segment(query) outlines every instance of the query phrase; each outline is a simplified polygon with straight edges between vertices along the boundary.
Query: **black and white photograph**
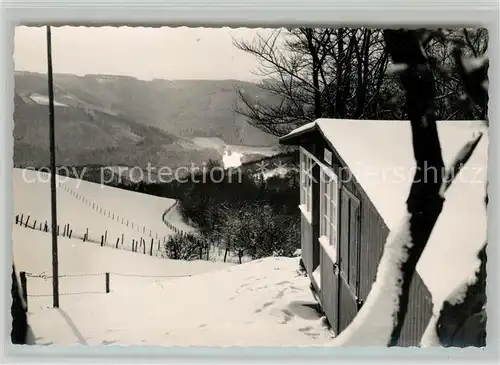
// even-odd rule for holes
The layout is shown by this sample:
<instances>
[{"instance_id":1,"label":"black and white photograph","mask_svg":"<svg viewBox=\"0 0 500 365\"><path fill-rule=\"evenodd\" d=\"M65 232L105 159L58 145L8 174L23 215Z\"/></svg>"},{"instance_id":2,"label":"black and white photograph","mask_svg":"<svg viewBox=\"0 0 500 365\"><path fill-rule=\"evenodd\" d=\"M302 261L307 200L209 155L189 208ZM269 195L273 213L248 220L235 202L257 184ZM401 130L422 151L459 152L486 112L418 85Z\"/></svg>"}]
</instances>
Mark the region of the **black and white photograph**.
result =
<instances>
[{"instance_id":1,"label":"black and white photograph","mask_svg":"<svg viewBox=\"0 0 500 365\"><path fill-rule=\"evenodd\" d=\"M488 32L486 28L290 28L102 26L19 26L14 33L14 113L11 343L23 345L254 347L486 347L486 253L488 210Z\"/></svg>"}]
</instances>

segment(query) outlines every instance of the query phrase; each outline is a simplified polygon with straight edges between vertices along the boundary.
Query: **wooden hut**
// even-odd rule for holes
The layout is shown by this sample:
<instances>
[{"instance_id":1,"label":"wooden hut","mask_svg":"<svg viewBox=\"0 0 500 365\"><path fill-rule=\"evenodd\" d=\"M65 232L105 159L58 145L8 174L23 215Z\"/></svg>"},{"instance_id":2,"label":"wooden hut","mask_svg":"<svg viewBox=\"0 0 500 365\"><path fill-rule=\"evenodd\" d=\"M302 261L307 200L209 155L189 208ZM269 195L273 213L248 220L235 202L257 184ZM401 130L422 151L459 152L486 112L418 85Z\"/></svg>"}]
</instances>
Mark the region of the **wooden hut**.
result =
<instances>
[{"instance_id":1,"label":"wooden hut","mask_svg":"<svg viewBox=\"0 0 500 365\"><path fill-rule=\"evenodd\" d=\"M354 318L366 299L373 283L386 239L392 228L397 226L405 211L405 203L415 170L410 123L406 121L382 121L319 119L295 130L279 139L281 144L300 146L300 193L302 262L312 283L312 289L336 335L344 330ZM473 250L485 240L486 213L484 209L484 187L486 179L487 137L483 139L467 166L467 171L452 186L452 209L446 205L417 268L417 274L412 282L407 315L399 342L400 346L417 346L432 314L433 303L442 299L474 270ZM479 122L446 121L437 123L445 165L449 165L457 152L480 126ZM436 171L429 171L427 178L431 178ZM457 259L449 260L450 255L457 255Z\"/></svg>"}]
</instances>

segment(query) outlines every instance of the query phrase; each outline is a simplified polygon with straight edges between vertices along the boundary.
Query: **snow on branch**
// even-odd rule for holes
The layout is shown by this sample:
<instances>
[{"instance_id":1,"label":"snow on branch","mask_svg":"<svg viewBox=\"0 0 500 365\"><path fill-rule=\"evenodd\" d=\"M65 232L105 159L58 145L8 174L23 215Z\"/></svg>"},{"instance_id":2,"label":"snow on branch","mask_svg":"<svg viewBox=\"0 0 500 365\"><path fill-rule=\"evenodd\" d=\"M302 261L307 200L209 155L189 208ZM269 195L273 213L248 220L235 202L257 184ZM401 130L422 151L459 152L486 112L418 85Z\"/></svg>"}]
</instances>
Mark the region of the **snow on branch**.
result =
<instances>
[{"instance_id":1,"label":"snow on branch","mask_svg":"<svg viewBox=\"0 0 500 365\"><path fill-rule=\"evenodd\" d=\"M486 345L486 311L485 307L486 303L486 242L482 247L477 256L478 262L478 266L473 276L467 279L450 294L441 305L436 305L433 314L423 335L421 341L421 347L437 347L442 346L446 347L453 346L464 347L471 346L482 347Z\"/></svg>"},{"instance_id":2,"label":"snow on branch","mask_svg":"<svg viewBox=\"0 0 500 365\"><path fill-rule=\"evenodd\" d=\"M484 347L486 343L486 250L486 241L482 246L477 255L478 263L475 273L455 289L445 300L441 305L435 303L434 312L421 340L421 347L443 346L447 347L452 346L465 347L469 346ZM488 58L472 58L468 59L462 56L462 51L460 47L455 47L454 54L459 70L459 74L463 81L467 94L472 101L480 106L485 106L488 100L487 79L487 70L489 63ZM464 145L457 155L449 171L454 177L467 161L481 138L481 134ZM488 203L487 191L485 197L485 210ZM444 185L442 195L448 186Z\"/></svg>"},{"instance_id":3,"label":"snow on branch","mask_svg":"<svg viewBox=\"0 0 500 365\"><path fill-rule=\"evenodd\" d=\"M445 178L441 187L440 195L444 197L445 192L450 186L453 180L458 174L465 165L474 151L480 141L483 134L480 131L477 135L473 136L471 140L466 143L460 150L455 157L449 168L447 169Z\"/></svg>"},{"instance_id":4,"label":"snow on branch","mask_svg":"<svg viewBox=\"0 0 500 365\"><path fill-rule=\"evenodd\" d=\"M421 42L421 33L413 30L384 30L387 51L395 64L400 65L397 69L406 94L406 106L412 130L414 156L417 167L414 178L406 203L407 215L403 217L399 226L392 230L387 239L374 283L365 303L350 325L333 341L333 346L393 346L397 345L407 311L410 287L417 263L420 258L443 207L445 192L462 167L468 160L479 141L480 136L476 137L461 150L448 172L445 183L441 174L437 174L436 179L424 179L421 175L428 168L444 171L444 164L437 129L434 108L434 85L432 71Z\"/></svg>"},{"instance_id":5,"label":"snow on branch","mask_svg":"<svg viewBox=\"0 0 500 365\"><path fill-rule=\"evenodd\" d=\"M463 51L461 46L457 45L453 51L458 73L464 85L468 97L476 104L481 107L486 108L488 101L488 89L489 83L487 74L489 66L489 59L486 55L476 58L467 57L463 55Z\"/></svg>"}]
</instances>

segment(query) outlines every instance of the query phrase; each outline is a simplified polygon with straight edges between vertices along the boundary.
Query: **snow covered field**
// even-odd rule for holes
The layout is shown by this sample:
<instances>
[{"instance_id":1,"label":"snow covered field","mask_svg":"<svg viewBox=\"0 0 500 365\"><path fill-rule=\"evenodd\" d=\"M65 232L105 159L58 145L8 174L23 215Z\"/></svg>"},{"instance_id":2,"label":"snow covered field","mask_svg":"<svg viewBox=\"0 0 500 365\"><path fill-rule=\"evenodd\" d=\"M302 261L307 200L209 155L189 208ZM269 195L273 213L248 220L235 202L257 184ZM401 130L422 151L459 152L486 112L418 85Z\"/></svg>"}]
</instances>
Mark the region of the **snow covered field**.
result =
<instances>
[{"instance_id":1,"label":"snow covered field","mask_svg":"<svg viewBox=\"0 0 500 365\"><path fill-rule=\"evenodd\" d=\"M44 95L36 94L31 94L30 97L34 102L40 105L49 105L49 100L48 96ZM55 101L54 100L54 105L57 106L68 107L68 105Z\"/></svg>"},{"instance_id":2,"label":"snow covered field","mask_svg":"<svg viewBox=\"0 0 500 365\"><path fill-rule=\"evenodd\" d=\"M271 258L240 265L234 265L201 261L185 261L167 260L83 243L78 240L61 238L59 242L60 282L60 309L51 308L51 280L37 277L28 277L29 306L29 320L37 339L37 344L97 344L184 346L194 345L201 346L301 346L322 345L332 338L315 309L316 303L309 289L309 279L297 273L298 259ZM14 226L14 256L18 270L30 273L34 276L44 273L50 275L51 260L50 249L50 234ZM105 272L110 272L110 293L105 294ZM85 273L99 275L78 276Z\"/></svg>"},{"instance_id":3,"label":"snow covered field","mask_svg":"<svg viewBox=\"0 0 500 365\"><path fill-rule=\"evenodd\" d=\"M89 239L95 242L100 242L102 234L107 236L107 246L115 246L119 238L119 248L131 250L132 240L138 241L142 238L146 243L146 250L150 249L151 238L154 242L153 249L155 255L158 248L158 240L162 246L165 238L174 233L162 222L162 215L170 206L174 204L176 200L157 197L114 188L67 177L59 176L57 208L58 223L62 234L62 227L69 223L73 232L72 237L81 239L88 232ZM38 225L47 221L50 227L50 178L48 174L28 170L14 169L14 215L23 215L24 220L30 215L29 225L33 224L36 219Z\"/></svg>"},{"instance_id":4,"label":"snow covered field","mask_svg":"<svg viewBox=\"0 0 500 365\"><path fill-rule=\"evenodd\" d=\"M97 345L102 344L184 346L323 346L332 336L317 310L317 304L310 291L308 278L298 273L298 258L271 258L238 265L223 262L170 260L97 245L90 242L84 242L74 234L72 239L59 236L59 267L60 309L52 308L51 234L15 225L13 229L14 256L17 272L25 271L27 276L29 320L39 344L79 344ZM162 221L162 214L174 201L61 177L58 193L58 214L60 226L70 222L72 230L81 233L87 228L98 235L104 230L108 230L108 240L112 241L119 234L138 237L143 229L164 234L171 234ZM35 182L35 171L14 170L14 202L15 214L30 215L30 222L50 222L50 188L47 175L46 182ZM181 218L175 208L167 214L170 221ZM109 293L106 293L106 273L109 273ZM121 221L129 219L129 226Z\"/></svg>"}]
</instances>

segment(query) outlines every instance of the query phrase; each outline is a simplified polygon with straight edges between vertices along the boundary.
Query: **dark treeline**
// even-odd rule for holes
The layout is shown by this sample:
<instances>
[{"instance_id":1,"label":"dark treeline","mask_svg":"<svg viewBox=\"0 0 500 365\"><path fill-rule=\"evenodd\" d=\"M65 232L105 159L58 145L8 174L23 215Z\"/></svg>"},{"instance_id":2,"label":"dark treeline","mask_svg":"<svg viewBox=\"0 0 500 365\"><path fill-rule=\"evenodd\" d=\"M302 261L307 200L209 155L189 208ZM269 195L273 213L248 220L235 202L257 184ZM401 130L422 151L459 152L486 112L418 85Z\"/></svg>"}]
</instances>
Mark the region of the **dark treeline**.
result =
<instances>
[{"instance_id":1,"label":"dark treeline","mask_svg":"<svg viewBox=\"0 0 500 365\"><path fill-rule=\"evenodd\" d=\"M179 209L184 219L198 229L200 234L215 244L229 249L240 257L246 255L252 258L259 258L273 255L286 256L292 256L300 244L299 185L299 175L297 169L290 169L285 176L277 175L264 179L261 174L248 172L214 169L218 164L212 163L209 168L194 174L190 178L194 181L186 183L184 192L179 199Z\"/></svg>"},{"instance_id":2,"label":"dark treeline","mask_svg":"<svg viewBox=\"0 0 500 365\"><path fill-rule=\"evenodd\" d=\"M200 258L194 242L209 242L241 256L245 255L256 258L274 255L291 256L300 245L299 183L298 160L298 151L283 151L282 153L247 163L236 169L224 169L219 161L209 161L205 167L184 176L181 181L176 180L165 182L135 182L125 179L112 178L110 170L98 165L75 166L65 169L60 169L59 173L81 178L86 181L97 183L104 183L108 186L178 200L178 207L183 219L199 231L197 240L189 235L177 235L167 242L166 249L177 258L186 259ZM277 166L286 166L288 172L284 175L274 175L264 179L261 170L270 170Z\"/></svg>"}]
</instances>

